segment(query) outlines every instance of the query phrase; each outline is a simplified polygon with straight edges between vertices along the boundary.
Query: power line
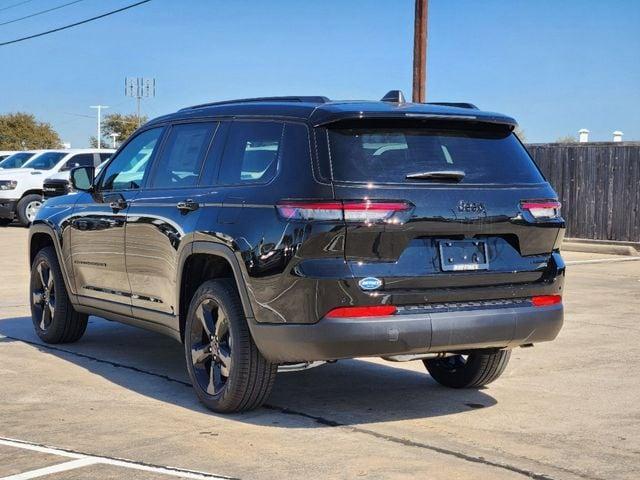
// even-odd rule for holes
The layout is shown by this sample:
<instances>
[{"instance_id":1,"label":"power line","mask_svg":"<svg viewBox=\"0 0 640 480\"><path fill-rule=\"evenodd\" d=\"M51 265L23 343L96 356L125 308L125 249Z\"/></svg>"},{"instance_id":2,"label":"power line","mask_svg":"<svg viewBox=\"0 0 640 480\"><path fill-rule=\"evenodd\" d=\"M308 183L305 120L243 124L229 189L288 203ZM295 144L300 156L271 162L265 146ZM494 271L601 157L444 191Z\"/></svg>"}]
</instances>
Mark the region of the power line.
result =
<instances>
[{"instance_id":1,"label":"power line","mask_svg":"<svg viewBox=\"0 0 640 480\"><path fill-rule=\"evenodd\" d=\"M18 18L8 21L0 23L0 26L6 25L37 16L69 6L74 4L79 3L86 0L75 0L55 7L40 11Z\"/></svg>"},{"instance_id":2,"label":"power line","mask_svg":"<svg viewBox=\"0 0 640 480\"><path fill-rule=\"evenodd\" d=\"M10 9L24 4L29 3L34 0L25 0L11 5L5 6L7 7L0 8L0 11L2 11Z\"/></svg>"},{"instance_id":3,"label":"power line","mask_svg":"<svg viewBox=\"0 0 640 480\"><path fill-rule=\"evenodd\" d=\"M35 38L57 32L77 26L115 14L138 6L147 3L152 0L143 0L136 3L93 17L71 24L61 27L36 34L20 38L5 42L0 43L0 46L4 46Z\"/></svg>"}]
</instances>

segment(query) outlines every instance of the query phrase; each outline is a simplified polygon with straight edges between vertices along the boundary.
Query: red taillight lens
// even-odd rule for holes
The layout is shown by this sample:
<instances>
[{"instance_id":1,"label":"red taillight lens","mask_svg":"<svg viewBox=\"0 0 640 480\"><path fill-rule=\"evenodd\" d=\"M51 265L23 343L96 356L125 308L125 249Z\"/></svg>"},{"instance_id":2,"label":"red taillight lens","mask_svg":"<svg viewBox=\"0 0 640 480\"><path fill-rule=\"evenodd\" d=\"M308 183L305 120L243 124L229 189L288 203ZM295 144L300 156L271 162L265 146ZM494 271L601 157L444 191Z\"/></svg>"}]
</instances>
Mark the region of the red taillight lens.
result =
<instances>
[{"instance_id":1,"label":"red taillight lens","mask_svg":"<svg viewBox=\"0 0 640 480\"><path fill-rule=\"evenodd\" d=\"M397 312L397 307L390 305L379 305L375 306L358 306L342 307L336 308L327 313L326 317L331 318L342 318L365 317L377 317L393 315Z\"/></svg>"},{"instance_id":2,"label":"red taillight lens","mask_svg":"<svg viewBox=\"0 0 640 480\"><path fill-rule=\"evenodd\" d=\"M545 295L539 296L532 297L531 302L534 307L543 307L558 304L562 302L562 297L559 295Z\"/></svg>"},{"instance_id":3,"label":"red taillight lens","mask_svg":"<svg viewBox=\"0 0 640 480\"><path fill-rule=\"evenodd\" d=\"M521 202L521 208L527 211L536 219L545 219L558 218L560 214L560 210L561 206L560 202L553 200L541 200L539 201L525 201Z\"/></svg>"},{"instance_id":4,"label":"red taillight lens","mask_svg":"<svg viewBox=\"0 0 640 480\"><path fill-rule=\"evenodd\" d=\"M291 201L287 200L277 203L277 210L284 219L291 220L339 221L371 223L383 221L393 223L400 223L400 219L394 218L396 214L410 210L413 205L402 201L372 201L368 200L348 201Z\"/></svg>"}]
</instances>

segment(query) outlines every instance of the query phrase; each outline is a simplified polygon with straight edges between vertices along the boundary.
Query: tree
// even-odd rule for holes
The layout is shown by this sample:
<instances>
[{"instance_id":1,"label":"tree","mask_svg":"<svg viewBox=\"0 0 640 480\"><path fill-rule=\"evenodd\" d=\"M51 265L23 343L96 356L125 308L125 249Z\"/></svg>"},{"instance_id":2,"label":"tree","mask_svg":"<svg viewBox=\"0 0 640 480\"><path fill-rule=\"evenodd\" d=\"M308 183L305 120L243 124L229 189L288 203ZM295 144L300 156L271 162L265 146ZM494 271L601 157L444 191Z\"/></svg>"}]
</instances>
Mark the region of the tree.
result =
<instances>
[{"instance_id":1,"label":"tree","mask_svg":"<svg viewBox=\"0 0 640 480\"><path fill-rule=\"evenodd\" d=\"M526 143L526 136L524 130L518 125L516 127L514 132L515 134L519 139L522 143Z\"/></svg>"},{"instance_id":2,"label":"tree","mask_svg":"<svg viewBox=\"0 0 640 480\"><path fill-rule=\"evenodd\" d=\"M25 150L55 148L61 148L61 141L59 136L49 123L37 121L34 115L22 112L16 112L3 115L0 115L0 150Z\"/></svg>"},{"instance_id":3,"label":"tree","mask_svg":"<svg viewBox=\"0 0 640 480\"><path fill-rule=\"evenodd\" d=\"M567 136L560 137L557 139L556 139L555 143L577 143L577 140L574 136L570 135L565 135Z\"/></svg>"},{"instance_id":4,"label":"tree","mask_svg":"<svg viewBox=\"0 0 640 480\"><path fill-rule=\"evenodd\" d=\"M113 133L117 134L116 141L118 145L123 142L138 128L138 120L136 114L128 114L112 113L104 116L101 126L101 133L102 137L101 142L103 147L107 146L111 147L111 134ZM97 139L93 135L90 139L90 143L92 147L97 147ZM146 115L140 118L140 124L146 123L147 119Z\"/></svg>"}]
</instances>

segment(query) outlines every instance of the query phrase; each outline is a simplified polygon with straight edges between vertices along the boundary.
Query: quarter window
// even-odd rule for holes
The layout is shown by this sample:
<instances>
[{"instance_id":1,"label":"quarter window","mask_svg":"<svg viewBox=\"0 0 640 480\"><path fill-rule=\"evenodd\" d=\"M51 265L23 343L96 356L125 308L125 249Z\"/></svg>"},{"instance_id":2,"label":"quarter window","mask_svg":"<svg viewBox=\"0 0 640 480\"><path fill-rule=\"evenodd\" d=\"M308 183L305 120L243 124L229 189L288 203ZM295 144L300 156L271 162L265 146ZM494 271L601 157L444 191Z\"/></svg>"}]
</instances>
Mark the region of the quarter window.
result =
<instances>
[{"instance_id":1,"label":"quarter window","mask_svg":"<svg viewBox=\"0 0 640 480\"><path fill-rule=\"evenodd\" d=\"M277 167L283 133L284 124L279 122L253 122L237 121L231 125L222 160L221 170L219 178L221 184L227 184L250 183L254 182L263 183L267 182L274 177L277 171Z\"/></svg>"},{"instance_id":2,"label":"quarter window","mask_svg":"<svg viewBox=\"0 0 640 480\"><path fill-rule=\"evenodd\" d=\"M151 188L164 188L187 187L197 185L203 160L216 127L217 123L193 123L191 124L180 124L172 127L158 160L151 184Z\"/></svg>"},{"instance_id":3,"label":"quarter window","mask_svg":"<svg viewBox=\"0 0 640 480\"><path fill-rule=\"evenodd\" d=\"M149 161L156 147L163 130L163 128L155 128L145 131L139 134L128 143L110 163L106 166L104 174L101 179L101 190L116 190L137 189L141 187L144 181L146 173L150 164Z\"/></svg>"}]
</instances>

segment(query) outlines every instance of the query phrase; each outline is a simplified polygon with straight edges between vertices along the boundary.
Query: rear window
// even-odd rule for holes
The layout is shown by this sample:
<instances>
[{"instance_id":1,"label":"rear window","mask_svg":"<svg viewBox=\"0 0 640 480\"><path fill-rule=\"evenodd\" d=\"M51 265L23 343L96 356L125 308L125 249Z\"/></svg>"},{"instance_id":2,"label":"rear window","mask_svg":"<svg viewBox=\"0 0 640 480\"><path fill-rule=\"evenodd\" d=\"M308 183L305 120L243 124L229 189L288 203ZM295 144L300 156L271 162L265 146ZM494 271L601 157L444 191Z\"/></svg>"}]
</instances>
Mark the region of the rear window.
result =
<instances>
[{"instance_id":1,"label":"rear window","mask_svg":"<svg viewBox=\"0 0 640 480\"><path fill-rule=\"evenodd\" d=\"M508 129L503 127L491 127L480 129L465 129L391 126L359 127L348 126L329 129L329 140L333 180L353 182L402 183L432 184L452 181L435 178L409 179L407 175L455 171L465 173L459 183L507 184L530 183L545 182L522 145Z\"/></svg>"}]
</instances>

